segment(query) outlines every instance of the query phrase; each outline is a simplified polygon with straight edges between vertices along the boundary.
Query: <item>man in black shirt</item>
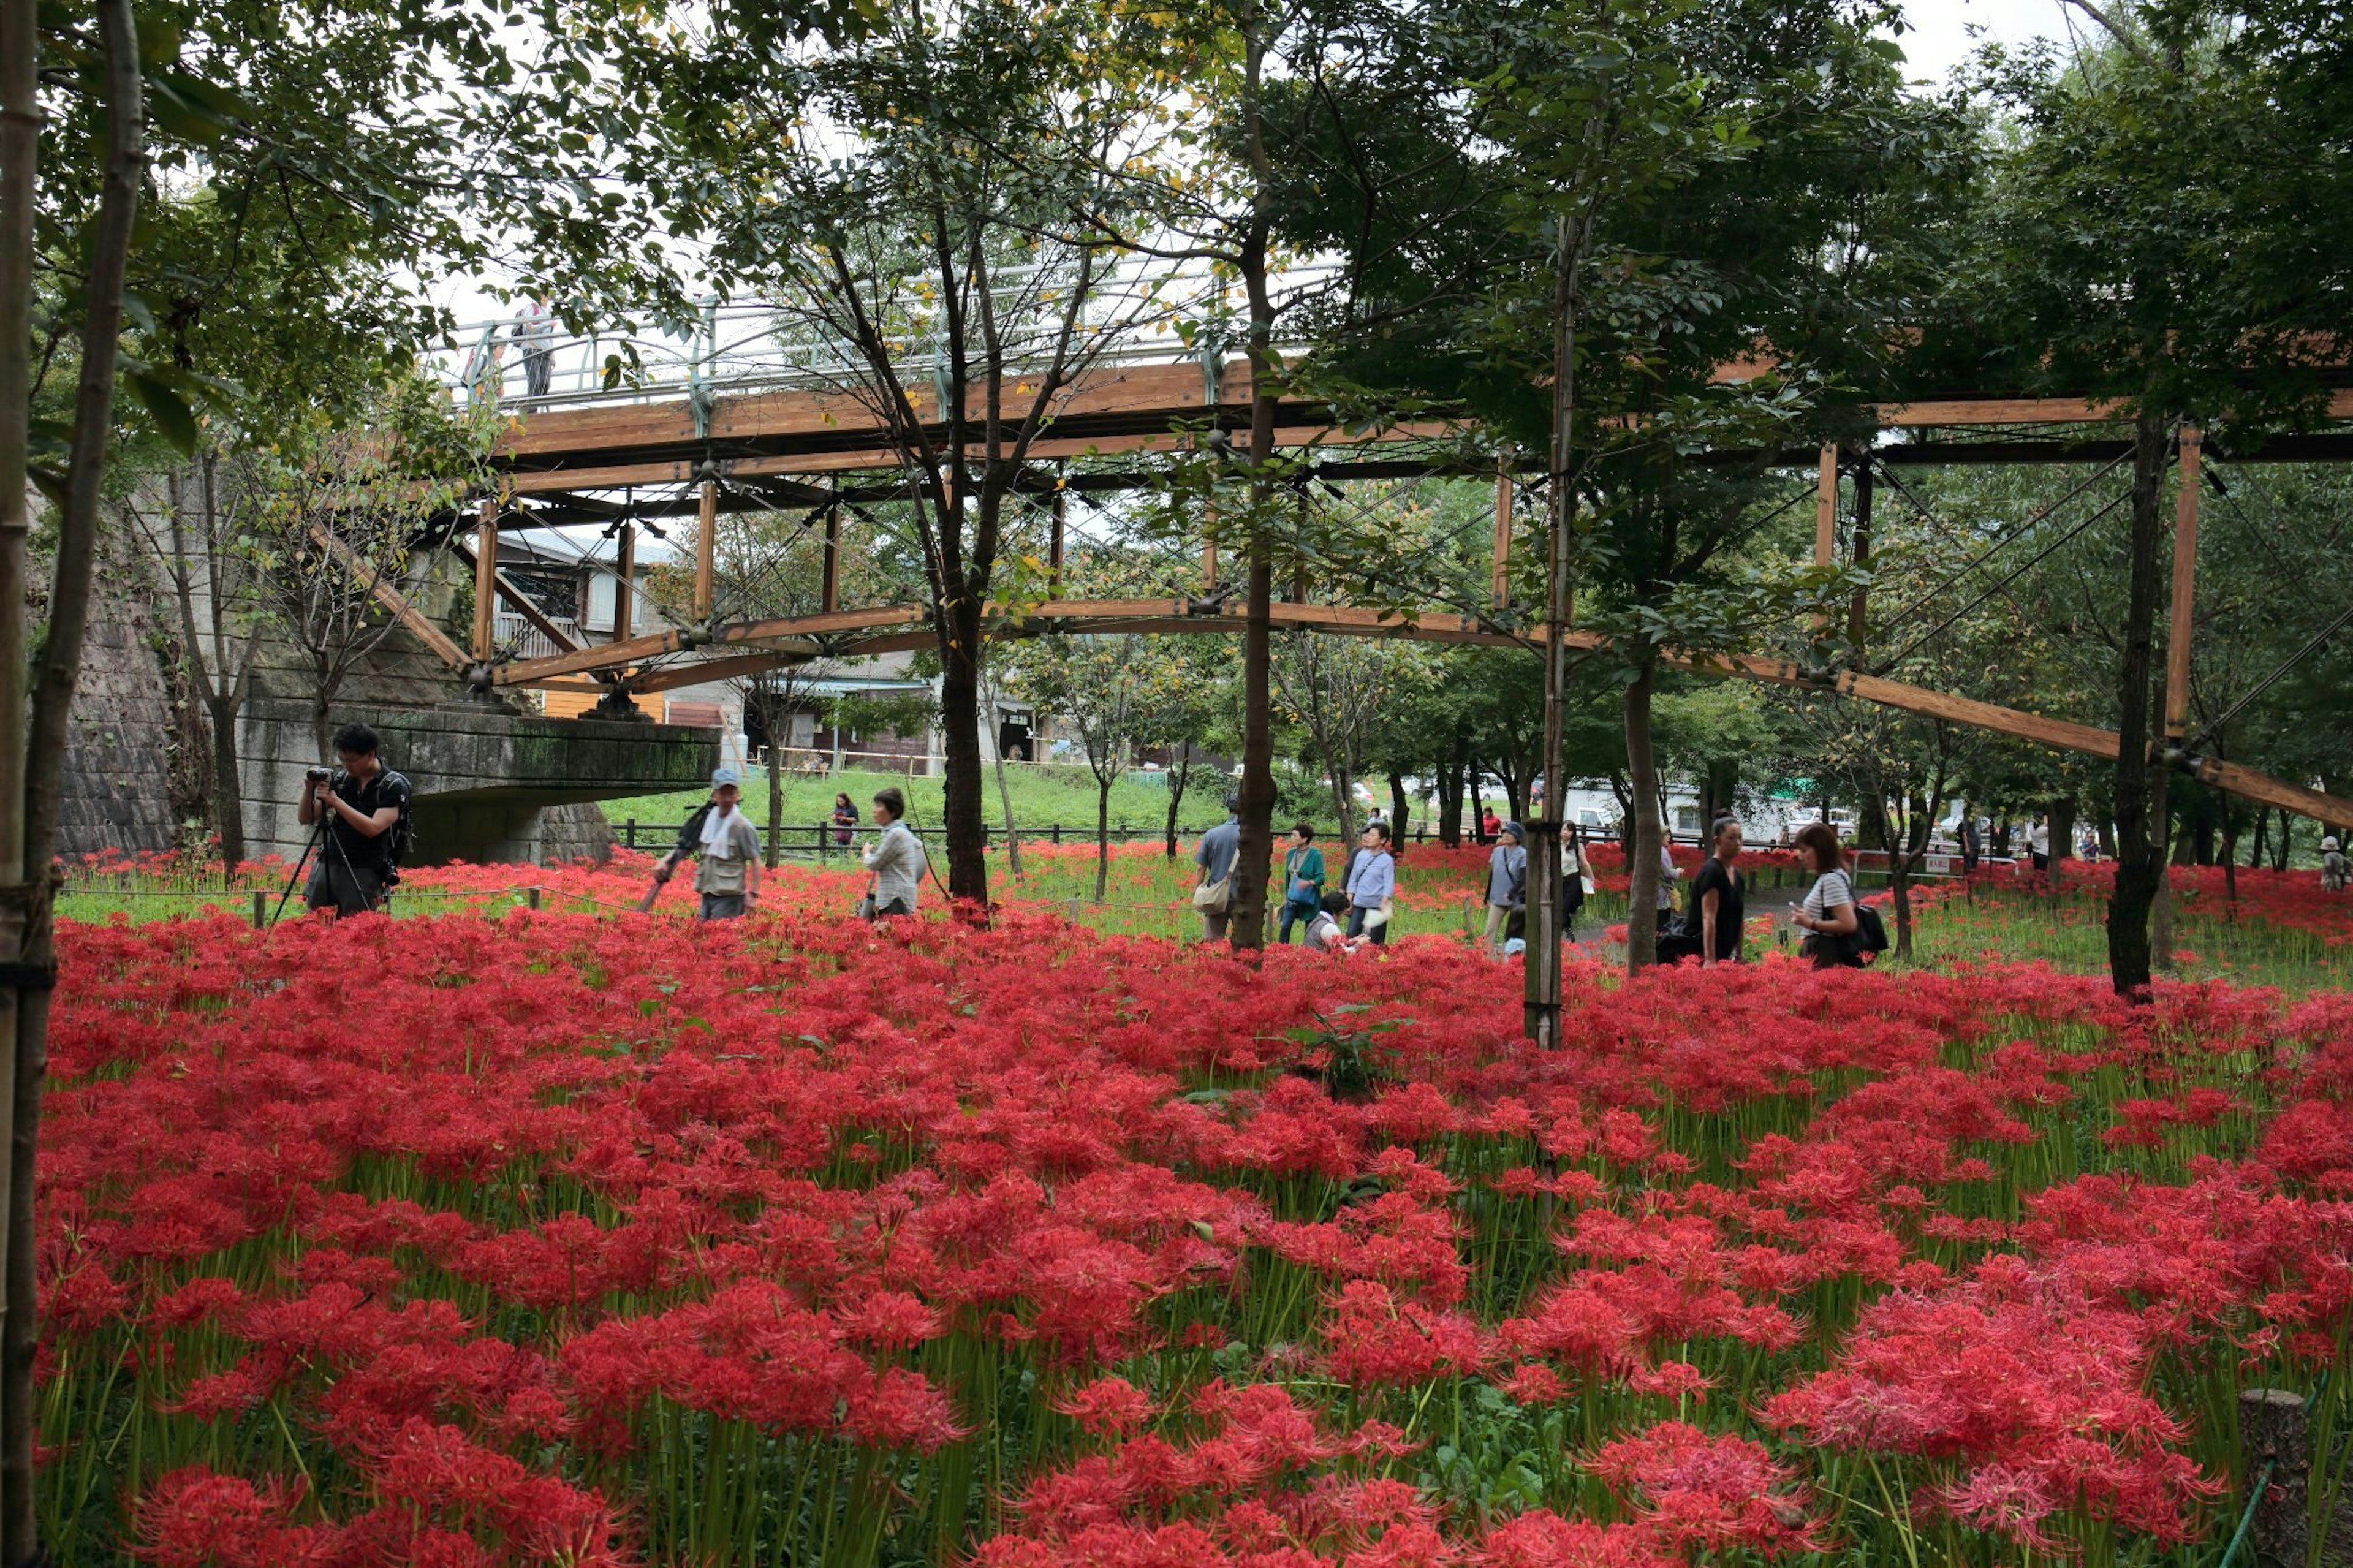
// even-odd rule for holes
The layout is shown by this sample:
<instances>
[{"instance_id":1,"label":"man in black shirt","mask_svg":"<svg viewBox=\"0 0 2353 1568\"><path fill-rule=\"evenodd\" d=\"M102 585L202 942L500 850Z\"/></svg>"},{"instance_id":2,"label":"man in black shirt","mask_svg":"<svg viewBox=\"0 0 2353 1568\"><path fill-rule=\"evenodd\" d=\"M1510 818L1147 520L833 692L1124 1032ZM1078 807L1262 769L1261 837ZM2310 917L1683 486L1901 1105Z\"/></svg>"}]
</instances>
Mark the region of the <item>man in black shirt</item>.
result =
<instances>
[{"instance_id":1,"label":"man in black shirt","mask_svg":"<svg viewBox=\"0 0 2353 1568\"><path fill-rule=\"evenodd\" d=\"M1710 857L1703 862L1691 886L1691 922L1700 942L1702 964L1740 961L1746 888L1735 864L1744 846L1742 828L1736 820L1726 816L1715 822Z\"/></svg>"},{"instance_id":2,"label":"man in black shirt","mask_svg":"<svg viewBox=\"0 0 2353 1568\"><path fill-rule=\"evenodd\" d=\"M392 876L391 835L406 808L412 789L404 776L381 765L378 737L364 723L344 725L333 738L341 770L326 779L306 783L298 812L299 822L309 827L327 814L327 832L305 889L306 906L313 910L334 907L340 918L380 908Z\"/></svg>"}]
</instances>

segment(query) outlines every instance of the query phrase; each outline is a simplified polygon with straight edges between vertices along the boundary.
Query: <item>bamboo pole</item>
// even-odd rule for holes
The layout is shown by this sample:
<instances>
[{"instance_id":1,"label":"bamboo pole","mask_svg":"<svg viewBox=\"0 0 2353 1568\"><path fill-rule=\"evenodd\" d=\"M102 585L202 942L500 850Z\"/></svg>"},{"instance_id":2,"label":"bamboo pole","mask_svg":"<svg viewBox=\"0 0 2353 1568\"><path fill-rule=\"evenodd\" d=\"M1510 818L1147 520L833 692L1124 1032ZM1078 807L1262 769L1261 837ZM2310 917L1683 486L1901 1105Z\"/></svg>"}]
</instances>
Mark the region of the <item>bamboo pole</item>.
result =
<instances>
[{"instance_id":1,"label":"bamboo pole","mask_svg":"<svg viewBox=\"0 0 2353 1568\"><path fill-rule=\"evenodd\" d=\"M2195 426L2183 426L2179 441L2179 476L2172 569L2165 718L2167 738L2178 742L2186 735L2189 698L2196 567L2200 518L2201 434Z\"/></svg>"},{"instance_id":2,"label":"bamboo pole","mask_svg":"<svg viewBox=\"0 0 2353 1568\"><path fill-rule=\"evenodd\" d=\"M1494 496L1492 570L1492 599L1496 609L1507 608L1509 601L1508 567L1513 525L1514 486L1510 468L1510 456L1507 452L1498 457Z\"/></svg>"},{"instance_id":3,"label":"bamboo pole","mask_svg":"<svg viewBox=\"0 0 2353 1568\"><path fill-rule=\"evenodd\" d=\"M839 503L828 506L826 514L823 538L820 592L820 610L828 614L839 609L840 518Z\"/></svg>"}]
</instances>

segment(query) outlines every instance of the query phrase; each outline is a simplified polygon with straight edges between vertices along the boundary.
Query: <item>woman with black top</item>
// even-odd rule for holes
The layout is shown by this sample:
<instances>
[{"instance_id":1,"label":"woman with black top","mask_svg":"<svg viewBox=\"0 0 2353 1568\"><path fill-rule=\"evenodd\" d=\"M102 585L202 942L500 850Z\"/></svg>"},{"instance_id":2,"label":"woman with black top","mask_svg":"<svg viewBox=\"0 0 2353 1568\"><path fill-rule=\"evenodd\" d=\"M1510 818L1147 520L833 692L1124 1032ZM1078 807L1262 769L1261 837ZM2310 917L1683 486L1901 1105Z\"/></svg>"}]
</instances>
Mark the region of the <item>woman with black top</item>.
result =
<instances>
[{"instance_id":1,"label":"woman with black top","mask_svg":"<svg viewBox=\"0 0 2353 1568\"><path fill-rule=\"evenodd\" d=\"M1845 855L1833 828L1820 821L1810 824L1799 833L1796 843L1808 868L1816 873L1816 882L1792 917L1793 922L1811 933L1804 946L1817 968L1863 967L1863 959L1852 940L1859 928L1853 884L1846 867Z\"/></svg>"},{"instance_id":2,"label":"woman with black top","mask_svg":"<svg viewBox=\"0 0 2353 1568\"><path fill-rule=\"evenodd\" d=\"M860 821L860 814L847 793L838 793L831 817L835 828L834 842L838 847L849 847L853 840L853 831Z\"/></svg>"},{"instance_id":3,"label":"woman with black top","mask_svg":"<svg viewBox=\"0 0 2353 1568\"><path fill-rule=\"evenodd\" d=\"M1726 816L1715 824L1711 853L1699 868L1692 885L1691 905L1701 939L1700 952L1703 967L1720 962L1741 963L1746 883L1735 865L1744 847L1743 831L1737 821Z\"/></svg>"}]
</instances>

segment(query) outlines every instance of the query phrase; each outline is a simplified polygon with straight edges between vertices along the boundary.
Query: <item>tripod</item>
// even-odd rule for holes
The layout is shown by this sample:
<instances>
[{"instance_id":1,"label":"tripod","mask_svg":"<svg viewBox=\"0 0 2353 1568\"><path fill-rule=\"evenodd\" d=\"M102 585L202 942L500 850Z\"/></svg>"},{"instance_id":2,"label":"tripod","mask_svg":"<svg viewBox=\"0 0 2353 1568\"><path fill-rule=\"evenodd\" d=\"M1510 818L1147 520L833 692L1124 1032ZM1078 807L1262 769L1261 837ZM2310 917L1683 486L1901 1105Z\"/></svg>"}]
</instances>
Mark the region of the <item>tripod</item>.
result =
<instances>
[{"instance_id":1,"label":"tripod","mask_svg":"<svg viewBox=\"0 0 2353 1568\"><path fill-rule=\"evenodd\" d=\"M331 808L322 806L313 830L300 857L269 923L274 927L303 875L304 870L313 851L318 849L322 840L331 845L350 878L355 891L361 889L357 875L340 839L327 831ZM328 882L332 891L332 874Z\"/></svg>"}]
</instances>

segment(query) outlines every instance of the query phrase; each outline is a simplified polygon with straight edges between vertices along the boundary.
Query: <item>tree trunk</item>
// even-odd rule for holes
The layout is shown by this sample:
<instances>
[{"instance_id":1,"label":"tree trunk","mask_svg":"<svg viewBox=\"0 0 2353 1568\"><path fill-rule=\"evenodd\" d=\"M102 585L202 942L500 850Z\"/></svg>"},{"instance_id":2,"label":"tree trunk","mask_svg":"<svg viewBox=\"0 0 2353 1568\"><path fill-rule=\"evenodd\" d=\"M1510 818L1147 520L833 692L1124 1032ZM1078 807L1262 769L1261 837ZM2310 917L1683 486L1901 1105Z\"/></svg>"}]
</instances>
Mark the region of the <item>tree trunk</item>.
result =
<instances>
[{"instance_id":1,"label":"tree trunk","mask_svg":"<svg viewBox=\"0 0 2353 1568\"><path fill-rule=\"evenodd\" d=\"M2129 584L2118 679L2118 750L2114 793L2118 854L2107 929L2112 986L2120 996L2146 999L2151 974L2150 912L2163 878L2160 848L2153 842L2150 742L2150 686L2154 659L2154 627L2160 590L2160 489L2170 445L2168 423L2162 412L2146 406L2137 419L2130 506ZM2162 772L2155 783L2161 812Z\"/></svg>"},{"instance_id":2,"label":"tree trunk","mask_svg":"<svg viewBox=\"0 0 2353 1568\"><path fill-rule=\"evenodd\" d=\"M1622 705L1631 800L1630 810L1634 830L1630 853L1628 927L1628 967L1630 974L1651 965L1656 958L1657 909L1662 826L1656 814L1657 774L1651 733L1651 701L1655 681L1655 661L1646 657L1637 679L1625 689Z\"/></svg>"},{"instance_id":3,"label":"tree trunk","mask_svg":"<svg viewBox=\"0 0 2353 1568\"><path fill-rule=\"evenodd\" d=\"M1393 842L1401 843L1406 833L1409 812L1407 788L1400 773L1392 768L1388 774L1391 801L1390 825Z\"/></svg>"},{"instance_id":4,"label":"tree trunk","mask_svg":"<svg viewBox=\"0 0 2353 1568\"><path fill-rule=\"evenodd\" d=\"M223 864L232 870L247 858L242 816L243 799L237 741L238 702L227 692L217 692L206 701L210 724L216 810Z\"/></svg>"},{"instance_id":5,"label":"tree trunk","mask_svg":"<svg viewBox=\"0 0 2353 1568\"><path fill-rule=\"evenodd\" d=\"M1450 848L1459 847L1461 841L1464 791L1464 774L1467 758L1467 740L1459 729L1451 744L1446 763L1439 776L1440 801L1439 834L1441 843Z\"/></svg>"},{"instance_id":6,"label":"tree trunk","mask_svg":"<svg viewBox=\"0 0 2353 1568\"><path fill-rule=\"evenodd\" d=\"M944 761L944 828L950 897L986 910L987 900L981 758L979 661L982 655L981 603L976 595L966 594L943 608L941 720Z\"/></svg>"},{"instance_id":7,"label":"tree trunk","mask_svg":"<svg viewBox=\"0 0 2353 1568\"><path fill-rule=\"evenodd\" d=\"M764 728L768 731L767 760L768 801L767 805L767 833L764 857L766 868L774 870L778 865L783 827L784 791L782 778L782 760L783 749L777 741L776 727L764 712Z\"/></svg>"},{"instance_id":8,"label":"tree trunk","mask_svg":"<svg viewBox=\"0 0 2353 1568\"><path fill-rule=\"evenodd\" d=\"M1169 772L1169 802L1166 816L1165 836L1165 851L1166 859L1174 863L1179 849L1178 826L1182 797L1189 781L1191 744L1190 741L1180 743Z\"/></svg>"},{"instance_id":9,"label":"tree trunk","mask_svg":"<svg viewBox=\"0 0 2353 1568\"><path fill-rule=\"evenodd\" d=\"M2176 967L2173 959L2172 909L2168 868L2174 837L2169 795L2169 770L2160 767L2151 769L2150 822L2153 837L2150 858L2155 869L2156 882L2150 904L2149 936L2152 963L2157 969L2170 972Z\"/></svg>"},{"instance_id":10,"label":"tree trunk","mask_svg":"<svg viewBox=\"0 0 2353 1568\"><path fill-rule=\"evenodd\" d=\"M1243 665L1244 736L1241 781L1237 804L1239 838L1229 906L1229 940L1234 952L1260 950L1265 942L1267 889L1272 850L1272 816L1278 795L1271 765L1271 643L1273 562L1267 531L1281 366L1274 349L1276 317L1269 279L1268 242L1275 219L1275 170L1262 125L1262 76L1266 52L1265 16L1254 6L1247 17L1240 109L1245 153L1251 171L1250 211L1243 227L1237 260L1249 310L1247 351L1251 374Z\"/></svg>"},{"instance_id":11,"label":"tree trunk","mask_svg":"<svg viewBox=\"0 0 2353 1568\"><path fill-rule=\"evenodd\" d=\"M1505 794L1509 818L1520 821L1525 825L1527 816L1525 793L1520 780L1515 775L1499 774L1499 781Z\"/></svg>"},{"instance_id":12,"label":"tree trunk","mask_svg":"<svg viewBox=\"0 0 2353 1568\"><path fill-rule=\"evenodd\" d=\"M333 757L330 720L332 710L332 692L322 691L312 704L311 723L317 756L322 763L330 763Z\"/></svg>"},{"instance_id":13,"label":"tree trunk","mask_svg":"<svg viewBox=\"0 0 2353 1568\"><path fill-rule=\"evenodd\" d=\"M2076 828L2076 802L2072 795L2051 799L2047 806L2050 837L2050 860L2053 871L2064 861L2072 858Z\"/></svg>"},{"instance_id":14,"label":"tree trunk","mask_svg":"<svg viewBox=\"0 0 2353 1568\"><path fill-rule=\"evenodd\" d=\"M1113 785L1118 775L1114 773L1108 778L1098 773L1097 860L1093 901L1100 906L1106 898L1108 868L1108 800Z\"/></svg>"},{"instance_id":15,"label":"tree trunk","mask_svg":"<svg viewBox=\"0 0 2353 1568\"><path fill-rule=\"evenodd\" d=\"M2263 865L2271 809L2268 805L2259 806L2251 849L2247 863L2248 868L2257 868Z\"/></svg>"},{"instance_id":16,"label":"tree trunk","mask_svg":"<svg viewBox=\"0 0 2353 1568\"><path fill-rule=\"evenodd\" d=\"M1022 874L1018 827L1009 790L1008 772L1001 740L990 747L996 781L1005 826L1008 869L1010 875L1018 879ZM994 693L987 693L986 706L992 715L995 711Z\"/></svg>"},{"instance_id":17,"label":"tree trunk","mask_svg":"<svg viewBox=\"0 0 2353 1568\"><path fill-rule=\"evenodd\" d=\"M62 801L63 764L91 595L100 489L110 443L127 260L146 163L140 55L131 0L103 0L95 7L103 50L105 163L98 219L88 245L81 350L64 503L58 512L47 636L33 684L30 726L16 727L17 694L25 690L25 480L31 259L37 31L28 0L0 0L0 137L6 170L0 195L0 680L13 694L0 709L8 731L0 738L0 959L38 972L55 969L53 861ZM12 1058L5 1116L9 1141L5 1207L5 1369L0 1369L0 1563L23 1564L40 1556L33 1469L37 1422L32 1383L38 1339L34 1196L50 990L36 985L0 991L0 1052Z\"/></svg>"},{"instance_id":18,"label":"tree trunk","mask_svg":"<svg viewBox=\"0 0 2353 1568\"><path fill-rule=\"evenodd\" d=\"M1468 783L1469 803L1474 842L1485 844L1486 838L1483 825L1485 811L1482 791L1482 770L1474 764L1469 769Z\"/></svg>"}]
</instances>

